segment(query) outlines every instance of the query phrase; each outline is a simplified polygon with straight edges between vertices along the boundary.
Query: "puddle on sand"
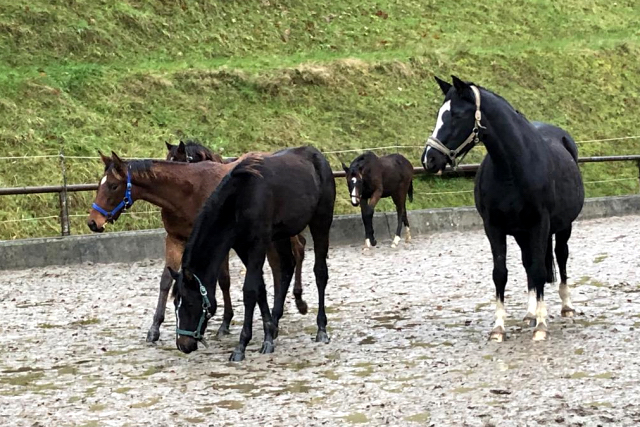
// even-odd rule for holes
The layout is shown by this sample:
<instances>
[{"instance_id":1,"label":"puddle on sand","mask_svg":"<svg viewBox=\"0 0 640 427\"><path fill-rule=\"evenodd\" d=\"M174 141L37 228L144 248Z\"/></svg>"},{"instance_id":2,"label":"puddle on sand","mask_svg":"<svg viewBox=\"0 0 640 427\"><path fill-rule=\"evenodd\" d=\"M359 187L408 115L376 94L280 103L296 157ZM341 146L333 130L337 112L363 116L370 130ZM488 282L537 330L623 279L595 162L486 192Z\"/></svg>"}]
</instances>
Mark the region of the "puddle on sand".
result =
<instances>
[{"instance_id":1,"label":"puddle on sand","mask_svg":"<svg viewBox=\"0 0 640 427\"><path fill-rule=\"evenodd\" d=\"M223 400L213 403L217 406L227 409L238 410L243 408L244 407L244 403L240 401L234 400Z\"/></svg>"},{"instance_id":2,"label":"puddle on sand","mask_svg":"<svg viewBox=\"0 0 640 427\"><path fill-rule=\"evenodd\" d=\"M369 420L366 415L362 413L357 412L351 414L344 417L342 418L347 422L353 424L367 423L370 421Z\"/></svg>"},{"instance_id":3,"label":"puddle on sand","mask_svg":"<svg viewBox=\"0 0 640 427\"><path fill-rule=\"evenodd\" d=\"M431 420L431 416L430 412L427 411L404 417L405 421L421 423L425 423Z\"/></svg>"}]
</instances>

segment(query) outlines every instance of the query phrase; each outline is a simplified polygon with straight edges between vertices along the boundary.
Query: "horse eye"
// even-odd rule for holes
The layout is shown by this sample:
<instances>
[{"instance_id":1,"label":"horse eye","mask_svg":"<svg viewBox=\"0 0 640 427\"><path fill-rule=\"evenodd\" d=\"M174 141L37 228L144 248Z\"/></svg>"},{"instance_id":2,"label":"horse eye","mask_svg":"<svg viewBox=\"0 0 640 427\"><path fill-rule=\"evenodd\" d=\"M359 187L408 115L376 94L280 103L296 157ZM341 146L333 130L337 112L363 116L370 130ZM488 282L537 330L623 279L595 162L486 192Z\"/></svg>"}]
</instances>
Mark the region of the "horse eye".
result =
<instances>
[{"instance_id":1,"label":"horse eye","mask_svg":"<svg viewBox=\"0 0 640 427\"><path fill-rule=\"evenodd\" d=\"M114 191L118 188L118 184L116 183L109 183L108 186L109 190Z\"/></svg>"}]
</instances>

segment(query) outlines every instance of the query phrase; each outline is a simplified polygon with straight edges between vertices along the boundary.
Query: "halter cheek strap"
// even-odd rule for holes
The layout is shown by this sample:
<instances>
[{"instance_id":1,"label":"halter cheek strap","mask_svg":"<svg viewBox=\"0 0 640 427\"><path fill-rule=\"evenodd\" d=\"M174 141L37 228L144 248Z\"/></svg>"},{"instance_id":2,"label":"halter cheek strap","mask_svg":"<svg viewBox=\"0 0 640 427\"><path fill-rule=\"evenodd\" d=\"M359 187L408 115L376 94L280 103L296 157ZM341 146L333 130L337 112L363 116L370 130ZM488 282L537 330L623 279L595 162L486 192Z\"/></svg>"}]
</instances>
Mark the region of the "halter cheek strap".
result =
<instances>
[{"instance_id":1,"label":"halter cheek strap","mask_svg":"<svg viewBox=\"0 0 640 427\"><path fill-rule=\"evenodd\" d=\"M199 285L199 290L202 297L202 313L197 327L195 331L189 331L181 329L178 327L176 327L176 335L190 336L197 340L202 340L203 336L201 332L201 328L204 322L208 315L208 310L211 306L206 289L198 277L194 273L194 277L195 277ZM179 307L176 311L176 318L179 319Z\"/></svg>"},{"instance_id":2,"label":"halter cheek strap","mask_svg":"<svg viewBox=\"0 0 640 427\"><path fill-rule=\"evenodd\" d=\"M94 202L91 207L106 217L108 221L112 221L115 215L122 210L125 211L133 205L134 201L132 197L132 192L131 175L128 169L127 172L127 181L125 193L123 200L112 210L108 211L101 207Z\"/></svg>"},{"instance_id":3,"label":"halter cheek strap","mask_svg":"<svg viewBox=\"0 0 640 427\"><path fill-rule=\"evenodd\" d=\"M466 155L468 151L458 159L459 156L469 144L471 144L471 148L479 143L479 130L487 128L481 125L481 99L479 90L476 86L472 85L470 87L474 93L476 108L474 120L475 120L474 126L471 133L456 149L452 150L450 149L434 136L429 137L426 143L427 147L431 147L439 151L446 156L454 168L457 167L460 162Z\"/></svg>"}]
</instances>

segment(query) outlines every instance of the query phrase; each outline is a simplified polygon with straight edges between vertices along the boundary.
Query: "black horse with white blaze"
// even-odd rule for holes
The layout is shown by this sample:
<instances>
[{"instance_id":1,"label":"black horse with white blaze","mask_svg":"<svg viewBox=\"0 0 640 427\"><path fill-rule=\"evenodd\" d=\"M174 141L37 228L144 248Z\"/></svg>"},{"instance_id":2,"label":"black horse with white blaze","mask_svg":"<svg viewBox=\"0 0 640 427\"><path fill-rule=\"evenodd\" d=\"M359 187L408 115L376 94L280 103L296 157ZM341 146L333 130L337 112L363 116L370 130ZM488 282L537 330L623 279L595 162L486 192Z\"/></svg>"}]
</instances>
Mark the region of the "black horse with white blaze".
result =
<instances>
[{"instance_id":1,"label":"black horse with white blaze","mask_svg":"<svg viewBox=\"0 0 640 427\"><path fill-rule=\"evenodd\" d=\"M454 166L481 139L488 151L477 174L474 194L476 207L483 220L485 231L490 243L494 262L493 278L496 289L496 320L490 338L501 342L505 335L504 321L506 316L504 305L504 294L507 281L506 254L506 235L514 236L522 252L522 261L528 277L529 303L525 320L535 321L534 340L544 340L547 336L547 312L544 300L544 284L554 282L552 236L556 236L555 252L561 276L559 291L562 302L562 317L574 316L567 280L568 241L571 235L572 223L581 211L584 201L584 188L577 160L577 148L571 136L562 129L543 123L531 123L504 99L488 90L453 77L453 85L435 77L446 98L438 114L435 128L427 143L422 160L424 168L429 172L440 173L448 163Z\"/></svg>"}]
</instances>

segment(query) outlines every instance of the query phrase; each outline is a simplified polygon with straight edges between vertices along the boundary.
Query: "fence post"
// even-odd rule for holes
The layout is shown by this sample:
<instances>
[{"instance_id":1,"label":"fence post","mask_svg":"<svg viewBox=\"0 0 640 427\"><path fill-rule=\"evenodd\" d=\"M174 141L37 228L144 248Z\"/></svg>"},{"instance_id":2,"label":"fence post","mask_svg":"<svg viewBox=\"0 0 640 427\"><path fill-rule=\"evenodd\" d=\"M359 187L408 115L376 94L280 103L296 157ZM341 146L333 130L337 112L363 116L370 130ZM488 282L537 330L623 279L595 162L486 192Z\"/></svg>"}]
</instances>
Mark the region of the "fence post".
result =
<instances>
[{"instance_id":1,"label":"fence post","mask_svg":"<svg viewBox=\"0 0 640 427\"><path fill-rule=\"evenodd\" d=\"M61 225L61 235L66 236L70 235L70 226L68 210L67 183L66 170L65 159L63 149L60 149L60 162L62 173L62 177L63 181L62 186L62 191L59 192L60 217Z\"/></svg>"},{"instance_id":2,"label":"fence post","mask_svg":"<svg viewBox=\"0 0 640 427\"><path fill-rule=\"evenodd\" d=\"M638 175L639 187L640 185L640 160L636 161L636 164L638 168ZM639 191L640 193L640 190Z\"/></svg>"}]
</instances>

